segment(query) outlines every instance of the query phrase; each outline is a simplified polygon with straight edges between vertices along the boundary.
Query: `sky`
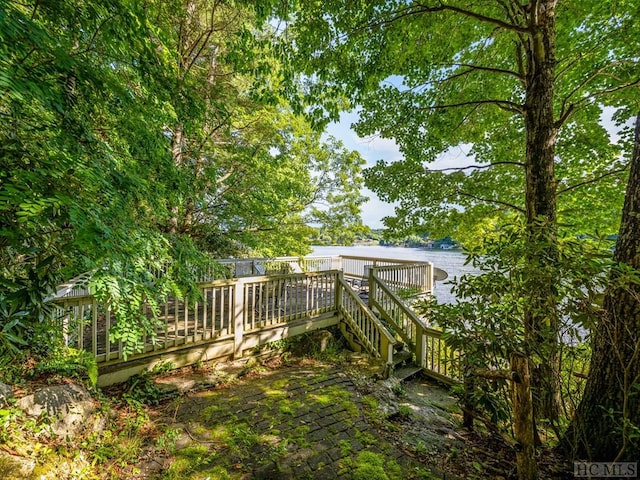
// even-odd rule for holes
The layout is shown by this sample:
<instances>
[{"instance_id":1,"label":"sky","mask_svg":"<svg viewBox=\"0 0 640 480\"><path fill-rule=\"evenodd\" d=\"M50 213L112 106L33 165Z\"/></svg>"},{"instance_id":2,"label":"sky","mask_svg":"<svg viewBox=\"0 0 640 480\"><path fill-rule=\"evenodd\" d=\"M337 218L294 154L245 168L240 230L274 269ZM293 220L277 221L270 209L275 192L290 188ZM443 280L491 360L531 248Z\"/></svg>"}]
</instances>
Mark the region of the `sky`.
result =
<instances>
[{"instance_id":1,"label":"sky","mask_svg":"<svg viewBox=\"0 0 640 480\"><path fill-rule=\"evenodd\" d=\"M342 141L347 149L358 151L366 162L366 168L372 166L379 160L383 160L391 162L401 160L403 156L394 140L377 137L360 138L350 126L358 120L358 114L354 112L341 114L340 121L329 124L326 130L326 135L330 135ZM363 223L371 228L383 228L382 217L394 215L394 204L383 202L372 192L365 188L362 193L370 199L362 206L362 215ZM430 165L431 168L444 168L462 166L473 164L473 160L467 157L465 148L456 147L442 155L438 160Z\"/></svg>"}]
</instances>

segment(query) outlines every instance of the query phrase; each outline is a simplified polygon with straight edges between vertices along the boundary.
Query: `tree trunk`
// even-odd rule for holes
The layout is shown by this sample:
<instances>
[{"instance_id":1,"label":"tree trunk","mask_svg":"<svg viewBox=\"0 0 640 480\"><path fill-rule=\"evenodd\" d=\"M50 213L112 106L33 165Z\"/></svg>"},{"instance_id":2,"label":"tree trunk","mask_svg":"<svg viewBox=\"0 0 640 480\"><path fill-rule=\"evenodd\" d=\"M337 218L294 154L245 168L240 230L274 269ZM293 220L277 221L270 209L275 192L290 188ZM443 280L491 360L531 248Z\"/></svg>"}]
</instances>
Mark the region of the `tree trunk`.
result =
<instances>
[{"instance_id":1,"label":"tree trunk","mask_svg":"<svg viewBox=\"0 0 640 480\"><path fill-rule=\"evenodd\" d=\"M538 473L535 458L533 404L530 381L531 377L527 356L513 353L510 360L513 375L512 384L512 393L514 416L514 432L516 443L516 457L518 480L538 480Z\"/></svg>"},{"instance_id":2,"label":"tree trunk","mask_svg":"<svg viewBox=\"0 0 640 480\"><path fill-rule=\"evenodd\" d=\"M637 461L640 457L640 389L640 284L624 281L621 270L615 269L610 276L610 283L604 298L604 314L597 325L593 338L591 363L584 394L564 441L565 447L570 448L573 458L595 461ZM637 272L640 268L640 112L636 118L635 141L620 229L613 262L623 268L631 267Z\"/></svg>"},{"instance_id":3,"label":"tree trunk","mask_svg":"<svg viewBox=\"0 0 640 480\"><path fill-rule=\"evenodd\" d=\"M537 11L531 12L530 25L531 30L525 50L527 54L526 89L524 120L526 132L526 177L525 194L528 240L531 247L527 261L531 268L531 294L525 313L525 341L530 354L536 365L533 370L533 382L534 396L537 400L536 413L555 420L559 411L558 362L558 324L557 301L554 287L557 277L554 270L557 257L556 234L556 183L554 171L554 162L557 132L555 125L553 107L556 58L555 60L555 0L544 0L536 3Z\"/></svg>"},{"instance_id":4,"label":"tree trunk","mask_svg":"<svg viewBox=\"0 0 640 480\"><path fill-rule=\"evenodd\" d=\"M174 163L177 167L181 167L183 162L183 131L182 126L178 124L174 128L174 134L173 134L171 150ZM169 209L171 213L171 217L169 220L169 226L168 231L172 234L177 234L179 230L179 205L170 205Z\"/></svg>"}]
</instances>

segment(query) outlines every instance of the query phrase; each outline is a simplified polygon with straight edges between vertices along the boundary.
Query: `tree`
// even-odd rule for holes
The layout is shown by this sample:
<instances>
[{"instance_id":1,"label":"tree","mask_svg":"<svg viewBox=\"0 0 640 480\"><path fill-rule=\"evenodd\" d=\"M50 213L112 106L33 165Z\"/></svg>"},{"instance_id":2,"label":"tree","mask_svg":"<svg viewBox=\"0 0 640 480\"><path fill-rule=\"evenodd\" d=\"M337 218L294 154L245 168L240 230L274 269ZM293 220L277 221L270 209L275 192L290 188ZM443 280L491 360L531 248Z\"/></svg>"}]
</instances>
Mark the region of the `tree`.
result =
<instances>
[{"instance_id":1,"label":"tree","mask_svg":"<svg viewBox=\"0 0 640 480\"><path fill-rule=\"evenodd\" d=\"M597 461L636 461L640 455L640 223L640 114L636 117L635 139L629 177L618 240L613 259L617 266L610 274L610 281L605 296L602 315L596 327L592 344L592 357L584 393L570 428L565 437L565 446L573 458Z\"/></svg>"},{"instance_id":2,"label":"tree","mask_svg":"<svg viewBox=\"0 0 640 480\"><path fill-rule=\"evenodd\" d=\"M0 256L3 279L0 294L0 347L34 337L33 327L46 323L45 302L60 280L93 270L92 289L100 298L111 301L118 320L112 334L125 341L126 352L132 353L144 334L154 335L156 323L142 313L141 305L149 302L153 313L155 301L169 294L186 295L194 285L193 267L212 255L274 255L303 253L308 250L313 203L327 200L332 207L349 210L353 215L343 217L347 228L361 229L358 214L363 199L356 193L362 160L334 141L321 142L321 134L294 110L283 95L282 64L270 41L269 30L250 7L233 2L186 0L136 2L128 0L99 1L11 1L0 4L0 190Z\"/></svg>"},{"instance_id":3,"label":"tree","mask_svg":"<svg viewBox=\"0 0 640 480\"><path fill-rule=\"evenodd\" d=\"M400 202L395 218L386 220L387 225L401 231L429 230L435 235L454 233L485 222L492 226L514 214L526 218L527 262L536 272L526 280L524 321L527 349L538 364L535 380L539 396L546 392L546 414L556 415L558 326L556 278L558 220L575 232L614 227L609 212L622 199L620 186L626 171L600 122L601 104L612 94L638 86L637 55L620 46L638 32L637 7L633 2L596 2L537 0L526 4L513 0L500 0L477 3L455 0L417 2L369 1L346 5L338 1L317 3L300 2L294 16L295 47L307 73L320 80L314 91L324 91L322 106L332 113L339 105L325 102L344 93L361 109L361 120L355 125L358 133L395 139L405 159L389 164L380 162L366 174L367 185L383 199ZM468 147L476 164L438 171L427 166L451 148ZM572 214L579 197L593 214L587 219Z\"/></svg>"},{"instance_id":4,"label":"tree","mask_svg":"<svg viewBox=\"0 0 640 480\"><path fill-rule=\"evenodd\" d=\"M144 91L144 77L157 60L148 38L144 11L127 2L111 2L99 5L88 2L4 2L0 8L2 46L0 76L3 93L0 103L0 159L2 166L0 226L2 240L0 255L3 261L2 326L12 325L24 338L33 340L32 347L44 350L52 343L48 335L33 339L48 318L43 309L47 297L63 277L102 265L108 257L114 266L133 252L148 263L168 257L170 248L152 226L163 211L150 208L164 195L162 179L171 179L170 157L162 153L163 137L159 127L166 112L155 107Z\"/></svg>"},{"instance_id":5,"label":"tree","mask_svg":"<svg viewBox=\"0 0 640 480\"><path fill-rule=\"evenodd\" d=\"M361 158L355 153L349 153L336 141L321 142L320 132L314 130L302 115L296 114L283 94L285 67L274 49L269 25L263 28L259 19L251 8L232 3L195 0L177 0L159 7L162 12L157 21L165 34L160 40L175 63L173 70L177 72L169 101L176 115L169 132L174 163L188 189L166 199L172 215L169 224L162 226L168 233L188 235L204 250L218 256L246 254L269 256L308 252L309 222L326 222L332 219L318 213L317 205L327 201L336 210L353 212L352 216L342 216L342 226L346 231L360 228L359 212L363 199L356 192L361 182Z\"/></svg>"}]
</instances>

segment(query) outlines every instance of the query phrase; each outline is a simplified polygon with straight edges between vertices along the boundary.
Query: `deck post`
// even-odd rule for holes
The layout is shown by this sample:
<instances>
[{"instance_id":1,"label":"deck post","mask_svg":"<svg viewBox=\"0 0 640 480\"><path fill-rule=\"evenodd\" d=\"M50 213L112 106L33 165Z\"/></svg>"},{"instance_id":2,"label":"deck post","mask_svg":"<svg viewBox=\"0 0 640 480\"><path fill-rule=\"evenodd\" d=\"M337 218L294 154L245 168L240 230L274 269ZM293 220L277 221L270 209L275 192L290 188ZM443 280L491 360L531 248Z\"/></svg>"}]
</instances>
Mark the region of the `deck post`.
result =
<instances>
[{"instance_id":1,"label":"deck post","mask_svg":"<svg viewBox=\"0 0 640 480\"><path fill-rule=\"evenodd\" d=\"M426 339L427 335L424 329L420 324L415 324L416 331L415 350L416 362L419 367L426 368L426 358L427 344Z\"/></svg>"},{"instance_id":2,"label":"deck post","mask_svg":"<svg viewBox=\"0 0 640 480\"><path fill-rule=\"evenodd\" d=\"M368 276L367 280L368 290L367 305L371 310L373 307L373 303L377 298L376 289L376 285L374 281L375 260L374 259L373 267L368 269ZM377 275L375 278L377 279Z\"/></svg>"},{"instance_id":3,"label":"deck post","mask_svg":"<svg viewBox=\"0 0 640 480\"><path fill-rule=\"evenodd\" d=\"M234 359L238 359L242 357L243 351L244 315L244 300L245 284L242 279L238 279L234 287L233 315L234 333Z\"/></svg>"},{"instance_id":4,"label":"deck post","mask_svg":"<svg viewBox=\"0 0 640 480\"><path fill-rule=\"evenodd\" d=\"M393 362L393 345L389 341L386 335L380 335L380 355L386 365L391 366Z\"/></svg>"},{"instance_id":5,"label":"deck post","mask_svg":"<svg viewBox=\"0 0 640 480\"><path fill-rule=\"evenodd\" d=\"M331 259L331 269L334 270L342 270L342 257L340 256L332 256Z\"/></svg>"},{"instance_id":6,"label":"deck post","mask_svg":"<svg viewBox=\"0 0 640 480\"><path fill-rule=\"evenodd\" d=\"M344 281L344 272L340 269L336 274L334 286L335 292L335 309L339 318L340 318L340 314L342 305L342 281Z\"/></svg>"}]
</instances>

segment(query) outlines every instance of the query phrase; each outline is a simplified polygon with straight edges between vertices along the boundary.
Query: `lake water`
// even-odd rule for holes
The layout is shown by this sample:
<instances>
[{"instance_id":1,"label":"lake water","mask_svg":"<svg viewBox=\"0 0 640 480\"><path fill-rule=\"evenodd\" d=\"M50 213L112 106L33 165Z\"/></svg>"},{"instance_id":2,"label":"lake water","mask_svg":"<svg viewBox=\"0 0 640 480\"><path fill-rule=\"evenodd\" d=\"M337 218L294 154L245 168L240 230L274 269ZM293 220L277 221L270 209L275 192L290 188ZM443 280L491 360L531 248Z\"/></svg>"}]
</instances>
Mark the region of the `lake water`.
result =
<instances>
[{"instance_id":1,"label":"lake water","mask_svg":"<svg viewBox=\"0 0 640 480\"><path fill-rule=\"evenodd\" d=\"M458 251L396 247L374 246L314 246L312 255L329 255L334 256L341 255L393 259L424 261L429 261L436 267L447 272L448 276L447 281L435 283L434 294L440 303L455 303L455 298L450 291L451 286L446 283L455 277L459 277L464 274L474 272L473 267L464 265L466 256Z\"/></svg>"}]
</instances>

